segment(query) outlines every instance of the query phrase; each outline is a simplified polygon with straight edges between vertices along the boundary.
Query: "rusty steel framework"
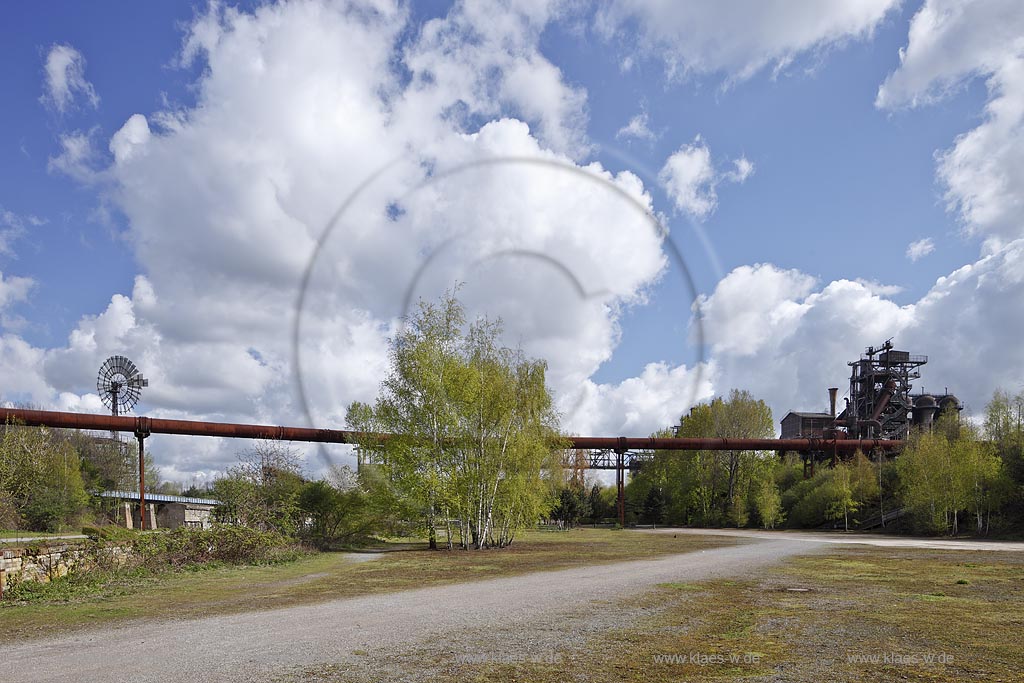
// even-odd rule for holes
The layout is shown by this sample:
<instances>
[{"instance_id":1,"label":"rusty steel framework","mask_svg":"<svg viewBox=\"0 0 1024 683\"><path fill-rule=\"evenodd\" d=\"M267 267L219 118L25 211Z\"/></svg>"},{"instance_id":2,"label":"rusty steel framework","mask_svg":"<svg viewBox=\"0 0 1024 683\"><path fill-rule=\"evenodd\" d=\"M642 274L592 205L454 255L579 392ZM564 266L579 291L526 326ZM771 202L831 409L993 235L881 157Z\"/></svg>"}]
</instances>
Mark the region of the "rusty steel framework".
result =
<instances>
[{"instance_id":1,"label":"rusty steel framework","mask_svg":"<svg viewBox=\"0 0 1024 683\"><path fill-rule=\"evenodd\" d=\"M914 406L910 394L913 380L920 378L920 367L928 362L928 357L894 349L891 340L887 340L880 348L868 347L859 360L848 363L851 368L850 388L847 406L837 419L837 425L845 425L848 435L853 438L905 439L909 433L911 412Z\"/></svg>"},{"instance_id":2,"label":"rusty steel framework","mask_svg":"<svg viewBox=\"0 0 1024 683\"><path fill-rule=\"evenodd\" d=\"M0 407L0 421L4 424L22 424L26 426L108 431L133 433L138 440L141 459L145 440L152 434L184 435L347 444L355 445L388 439L392 435L386 434L339 430L281 426L224 423L76 413ZM617 480L619 522L624 525L624 487L626 469L635 470L653 457L653 450L774 451L852 453L859 449L864 452L900 450L904 444L901 440L820 438L773 439L688 438L672 437L600 437L568 436L563 438L570 448L592 451L588 463L591 469L615 469Z\"/></svg>"}]
</instances>

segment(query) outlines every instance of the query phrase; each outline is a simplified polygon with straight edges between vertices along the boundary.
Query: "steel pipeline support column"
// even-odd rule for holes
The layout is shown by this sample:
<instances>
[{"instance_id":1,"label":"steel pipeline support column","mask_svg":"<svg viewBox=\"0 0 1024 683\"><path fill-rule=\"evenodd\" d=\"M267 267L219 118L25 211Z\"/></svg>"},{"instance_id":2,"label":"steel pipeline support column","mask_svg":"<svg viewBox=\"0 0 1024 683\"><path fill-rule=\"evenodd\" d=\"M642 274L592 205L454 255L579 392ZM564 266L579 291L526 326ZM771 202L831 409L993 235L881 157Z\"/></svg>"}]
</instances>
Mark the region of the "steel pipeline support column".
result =
<instances>
[{"instance_id":1,"label":"steel pipeline support column","mask_svg":"<svg viewBox=\"0 0 1024 683\"><path fill-rule=\"evenodd\" d=\"M141 417L136 419L136 425L135 434L138 444L139 470L139 491L140 529L145 531L146 527L145 479L145 453L144 446L145 440L149 435L149 418Z\"/></svg>"},{"instance_id":2,"label":"steel pipeline support column","mask_svg":"<svg viewBox=\"0 0 1024 683\"><path fill-rule=\"evenodd\" d=\"M616 454L616 474L617 496L617 511L619 524L621 528L625 529L625 509L624 490L625 468L625 454L628 450L625 446L625 437L619 437L619 445L614 451Z\"/></svg>"}]
</instances>

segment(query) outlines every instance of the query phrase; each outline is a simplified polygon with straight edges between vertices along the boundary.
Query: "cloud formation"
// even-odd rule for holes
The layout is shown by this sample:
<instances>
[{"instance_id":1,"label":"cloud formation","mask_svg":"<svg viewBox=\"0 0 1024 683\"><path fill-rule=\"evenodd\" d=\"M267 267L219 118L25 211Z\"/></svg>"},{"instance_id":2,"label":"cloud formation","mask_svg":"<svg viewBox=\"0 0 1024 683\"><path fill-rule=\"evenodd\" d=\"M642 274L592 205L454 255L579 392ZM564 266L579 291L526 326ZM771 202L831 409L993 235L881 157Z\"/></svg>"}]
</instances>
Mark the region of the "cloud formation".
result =
<instances>
[{"instance_id":1,"label":"cloud formation","mask_svg":"<svg viewBox=\"0 0 1024 683\"><path fill-rule=\"evenodd\" d=\"M746 79L768 67L778 72L804 53L819 53L853 40L867 38L889 13L899 5L899 0L855 0L847 2L820 2L816 0L770 0L743 4L741 10L735 2L677 2L673 0L616 0L601 5L597 23L598 32L610 40L620 40L629 53L663 60L670 78L680 78L692 75L723 73L729 81Z\"/></svg>"},{"instance_id":2,"label":"cloud formation","mask_svg":"<svg viewBox=\"0 0 1024 683\"><path fill-rule=\"evenodd\" d=\"M50 167L99 188L109 209L124 214L140 271L131 292L113 295L105 311L81 319L61 349L36 349L9 331L0 338L0 373L5 379L4 398L66 409L101 411L92 374L106 356L124 352L153 380L143 397L147 413L157 416L300 423L305 419L296 399L290 342L298 281L316 254L302 325L302 367L315 424L340 427L348 401L372 399L387 365L386 345L407 296L433 298L458 280L471 315L486 312L504 318L507 342L546 359L568 429L579 433L644 434L674 422L694 395L701 399L740 386L768 399L776 412L824 407L826 386L844 385L850 361L865 347L895 335L898 346L931 355L924 386L949 386L976 409L1008 374L1024 375L1021 346L1024 263L1019 205L1022 197L1020 56L1007 29L987 42L976 32L991 10L931 1L915 16L902 62L878 92L879 107L919 106L954 91L970 78L986 77L990 94L983 122L938 157L938 175L967 231L987 240L983 257L941 279L916 303L895 303L898 287L860 280L825 281L813 274L766 263L736 267L700 303L711 359L701 368L649 363L638 376L603 385L591 379L620 342L620 321L668 271L660 237L646 219L654 201L638 176L586 162L587 96L542 54L538 44L546 26L569 10L548 1L486 7L466 2L412 33L406 5L388 0L267 4L250 12L214 5L188 28L180 62L201 65L194 106L135 113L106 141L96 131L65 133ZM760 3L741 18L714 4L620 1L599 9L602 34L632 54L663 59L675 75L721 73L736 81L869 35L897 3ZM750 159L716 160L700 136L668 157L658 177L678 211L701 219L715 211L721 182L743 183L756 170ZM213 473L231 462L237 444L195 439L167 445L161 463L170 478ZM8 303L23 300L30 283L0 278ZM316 248L341 203L363 187L320 250ZM652 134L643 112L621 129L619 138ZM926 255L929 237L907 249L911 260ZM635 41L619 34L632 25L640 30Z\"/></svg>"},{"instance_id":3,"label":"cloud formation","mask_svg":"<svg viewBox=\"0 0 1024 683\"><path fill-rule=\"evenodd\" d=\"M789 410L819 410L827 405L825 388L838 385L845 394L850 372L845 362L857 359L866 347L893 337L897 348L930 356L916 388L942 392L947 388L966 402L969 414L982 411L995 387L1005 386L1008 377L1024 376L1024 351L1016 341L1024 331L1020 302L1024 300L1024 240L1015 241L999 251L940 279L918 302L899 306L868 283L840 280L821 285L815 278L796 270L784 270L769 264L739 267L727 275L702 303L706 335L713 349L712 383L718 393L729 387L743 387L766 399L779 419Z\"/></svg>"},{"instance_id":4,"label":"cloud formation","mask_svg":"<svg viewBox=\"0 0 1024 683\"><path fill-rule=\"evenodd\" d=\"M119 352L130 357L152 381L142 398L147 415L302 424L305 420L296 397L290 346L298 284L310 258L316 257L302 318L301 367L314 423L342 427L347 403L372 399L387 368L386 344L407 296L433 298L459 280L469 313L503 317L506 342L549 361L549 375L569 429L619 424L645 433L686 408L688 369L654 365L640 377L609 387L588 379L610 357L619 339L618 317L630 306L640 303L667 267L659 233L650 222L652 199L638 177L576 160L585 149L586 98L538 50L539 35L556 12L544 2L483 12L475 3L458 4L447 16L428 22L413 41L407 40L408 16L400 2L349 2L264 5L250 13L214 5L194 22L185 38L181 60L203 64L193 108L133 114L109 140L110 164L100 167L93 134L66 134L52 168L98 186L110 208L124 214L140 269L131 293L114 295L104 312L81 320L62 349L15 348L37 359L20 369L19 391L49 406L93 405L92 374L106 356ZM177 446L162 458L166 476L183 478L192 471L210 475L230 462L235 444L204 444L199 451ZM319 250L314 249L344 199L373 177ZM586 408L592 394L610 398L599 411ZM641 408L660 395L657 415ZM632 415L624 424L616 409Z\"/></svg>"},{"instance_id":5,"label":"cloud formation","mask_svg":"<svg viewBox=\"0 0 1024 683\"><path fill-rule=\"evenodd\" d=\"M915 262L932 253L936 247L932 238L923 238L918 240L911 242L906 249L906 256L910 261Z\"/></svg>"},{"instance_id":6,"label":"cloud formation","mask_svg":"<svg viewBox=\"0 0 1024 683\"><path fill-rule=\"evenodd\" d=\"M1015 0L968 3L951 0L928 0L911 20L907 47L900 50L900 65L879 88L875 104L881 108L923 107L949 96L976 78L985 78L988 94L982 124L958 136L952 147L939 154L937 176L946 189L945 197L948 208L958 216L967 234L980 237L989 253L1024 235L1024 220L1020 220L1024 203L1024 40L1024 14Z\"/></svg>"},{"instance_id":7,"label":"cloud formation","mask_svg":"<svg viewBox=\"0 0 1024 683\"><path fill-rule=\"evenodd\" d=\"M643 140L653 140L656 136L649 126L649 118L646 111L642 111L631 118L628 123L616 132L616 138L634 139Z\"/></svg>"},{"instance_id":8,"label":"cloud formation","mask_svg":"<svg viewBox=\"0 0 1024 683\"><path fill-rule=\"evenodd\" d=\"M79 51L69 45L63 44L54 44L47 53L44 68L44 92L40 99L44 104L60 113L67 111L75 102L81 96L92 108L98 107L100 99L93 86L85 77L86 60Z\"/></svg>"},{"instance_id":9,"label":"cloud formation","mask_svg":"<svg viewBox=\"0 0 1024 683\"><path fill-rule=\"evenodd\" d=\"M30 291L35 283L32 278L13 276L9 275L5 277L2 271L0 271L0 315L13 303L26 300Z\"/></svg>"},{"instance_id":10,"label":"cloud formation","mask_svg":"<svg viewBox=\"0 0 1024 683\"><path fill-rule=\"evenodd\" d=\"M34 215L20 215L0 206L0 256L14 256L12 246L15 241L26 233L29 228L43 225L46 221Z\"/></svg>"},{"instance_id":11,"label":"cloud formation","mask_svg":"<svg viewBox=\"0 0 1024 683\"><path fill-rule=\"evenodd\" d=\"M723 181L742 183L754 172L754 164L744 157L732 161L735 169L724 172L717 172L712 161L710 149L698 135L692 143L683 145L667 159L659 174L658 178L673 201L675 208L698 219L707 218L716 208L718 202L717 187Z\"/></svg>"}]
</instances>

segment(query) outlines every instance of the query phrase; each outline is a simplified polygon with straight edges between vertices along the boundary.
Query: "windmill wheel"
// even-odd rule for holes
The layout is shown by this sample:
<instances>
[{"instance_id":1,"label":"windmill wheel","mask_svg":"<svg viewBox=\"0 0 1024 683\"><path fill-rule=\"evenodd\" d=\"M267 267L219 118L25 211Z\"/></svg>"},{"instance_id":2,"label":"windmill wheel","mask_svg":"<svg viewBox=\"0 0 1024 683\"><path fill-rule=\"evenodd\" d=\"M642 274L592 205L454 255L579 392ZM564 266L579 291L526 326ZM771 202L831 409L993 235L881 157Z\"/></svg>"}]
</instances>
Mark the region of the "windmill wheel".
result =
<instances>
[{"instance_id":1,"label":"windmill wheel","mask_svg":"<svg viewBox=\"0 0 1024 683\"><path fill-rule=\"evenodd\" d=\"M148 386L148 380L143 377L132 361L123 356L117 355L110 357L104 362L99 370L97 378L97 390L104 404L115 416L129 411L135 406L139 399L142 387Z\"/></svg>"}]
</instances>

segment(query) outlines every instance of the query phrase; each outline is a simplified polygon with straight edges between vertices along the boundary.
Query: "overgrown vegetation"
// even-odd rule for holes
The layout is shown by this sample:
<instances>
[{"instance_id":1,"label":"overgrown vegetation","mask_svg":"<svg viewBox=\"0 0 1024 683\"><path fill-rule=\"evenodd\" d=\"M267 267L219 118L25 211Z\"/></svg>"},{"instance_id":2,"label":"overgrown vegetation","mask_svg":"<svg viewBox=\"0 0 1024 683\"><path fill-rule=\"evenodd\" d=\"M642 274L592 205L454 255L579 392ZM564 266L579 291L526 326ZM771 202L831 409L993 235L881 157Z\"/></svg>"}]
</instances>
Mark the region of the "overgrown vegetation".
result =
<instances>
[{"instance_id":1,"label":"overgrown vegetation","mask_svg":"<svg viewBox=\"0 0 1024 683\"><path fill-rule=\"evenodd\" d=\"M44 428L29 428L6 425L0 439L0 528L16 529L21 528L45 531L58 531L77 521L82 517L88 498L82 476L79 454L69 441L52 430Z\"/></svg>"},{"instance_id":2,"label":"overgrown vegetation","mask_svg":"<svg viewBox=\"0 0 1024 683\"><path fill-rule=\"evenodd\" d=\"M819 527L853 529L865 521L883 520L886 513L907 512L897 523L899 529L931 534L988 533L993 530L1014 529L1022 518L1024 394L1014 397L998 391L987 408L983 428L978 429L955 411L941 415L929 432L913 431L907 448L895 458L880 456L870 459L860 452L835 464L819 463L813 474L805 479L802 461L793 453L780 460L775 453L732 451L659 452L632 478L626 488L627 523L706 526ZM698 406L682 418L677 432L682 436L707 437L771 436L774 432L770 409L746 393L734 391L729 397ZM606 489L592 495L593 500L607 497Z\"/></svg>"},{"instance_id":3,"label":"overgrown vegetation","mask_svg":"<svg viewBox=\"0 0 1024 683\"><path fill-rule=\"evenodd\" d=\"M897 469L903 490L903 503L913 512L915 525L920 529L931 532L957 534L961 528L960 520L963 514L973 519L972 527L977 534L989 531L993 516L1012 495L1013 486L994 443L981 440L976 428L945 417L945 422L933 431L914 435L910 446L897 458Z\"/></svg>"},{"instance_id":4,"label":"overgrown vegetation","mask_svg":"<svg viewBox=\"0 0 1024 683\"><path fill-rule=\"evenodd\" d=\"M207 568L229 565L262 565L293 561L302 555L303 551L293 540L274 532L264 532L240 526L216 525L208 529L182 527L168 532L139 534L123 530L114 531L117 527L85 528L90 534L88 540L76 544L73 550L81 555L71 566L68 573L44 583L12 577L4 594L5 603L46 602L59 602L98 593L107 585L136 581L142 578L175 570ZM46 546L39 544L35 552L42 552Z\"/></svg>"},{"instance_id":5,"label":"overgrown vegetation","mask_svg":"<svg viewBox=\"0 0 1024 683\"><path fill-rule=\"evenodd\" d=\"M112 489L132 489L137 487L137 454L134 443L117 441L106 437L90 436L79 431L31 427L14 424L0 425L0 529L19 529L41 532L53 532L75 530L83 524L103 519L111 511L105 508L110 502L90 497L88 492ZM159 490L159 470L147 454L146 470L147 490Z\"/></svg>"},{"instance_id":6,"label":"overgrown vegetation","mask_svg":"<svg viewBox=\"0 0 1024 683\"><path fill-rule=\"evenodd\" d=\"M433 545L478 549L509 546L518 532L544 519L566 529L582 523L617 523L615 489L584 479L586 452L571 454L566 464L544 363L500 344L501 321L469 320L453 292L436 303L423 302L390 345L391 368L375 404L352 403L346 415L351 428L394 434L395 438L361 443L359 472L336 468L319 480L309 480L298 451L283 442L265 441L250 447L209 489L185 492L218 498L217 520L304 541L323 549L363 544L377 534L425 534ZM800 458L747 450L658 452L626 486L626 524L856 528L873 518L885 521L885 513L907 512L899 522L906 529L928 533L1019 531L1024 517L1024 396L996 392L979 428L953 414L942 415L930 432L913 434L905 451L895 459L860 454L834 465L819 463L808 478ZM123 511L117 501L88 495L102 489L135 489L138 465L134 443L80 432L0 425L0 528L54 533L114 521ZM745 391L737 391L696 406L660 437L771 438L776 426L768 405ZM159 481L159 469L147 461L147 491L181 493L180 487Z\"/></svg>"}]
</instances>

